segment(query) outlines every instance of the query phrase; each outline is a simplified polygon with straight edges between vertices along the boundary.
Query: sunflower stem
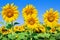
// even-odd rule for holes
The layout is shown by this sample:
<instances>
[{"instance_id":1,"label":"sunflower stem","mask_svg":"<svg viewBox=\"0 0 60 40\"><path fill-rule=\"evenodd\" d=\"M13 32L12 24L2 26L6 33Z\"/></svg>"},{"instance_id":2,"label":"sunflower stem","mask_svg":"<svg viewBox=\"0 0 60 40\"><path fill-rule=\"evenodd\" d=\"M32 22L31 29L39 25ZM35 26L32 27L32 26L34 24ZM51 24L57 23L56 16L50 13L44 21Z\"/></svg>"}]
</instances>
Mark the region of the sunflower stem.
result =
<instances>
[{"instance_id":1,"label":"sunflower stem","mask_svg":"<svg viewBox=\"0 0 60 40\"><path fill-rule=\"evenodd\" d=\"M33 31L31 29L30 32L31 30L30 36L30 40L32 40L32 35Z\"/></svg>"},{"instance_id":2,"label":"sunflower stem","mask_svg":"<svg viewBox=\"0 0 60 40\"><path fill-rule=\"evenodd\" d=\"M32 39L33 38L29 39L32 40Z\"/></svg>"},{"instance_id":3,"label":"sunflower stem","mask_svg":"<svg viewBox=\"0 0 60 40\"><path fill-rule=\"evenodd\" d=\"M14 26L13 22L11 22L12 26Z\"/></svg>"}]
</instances>

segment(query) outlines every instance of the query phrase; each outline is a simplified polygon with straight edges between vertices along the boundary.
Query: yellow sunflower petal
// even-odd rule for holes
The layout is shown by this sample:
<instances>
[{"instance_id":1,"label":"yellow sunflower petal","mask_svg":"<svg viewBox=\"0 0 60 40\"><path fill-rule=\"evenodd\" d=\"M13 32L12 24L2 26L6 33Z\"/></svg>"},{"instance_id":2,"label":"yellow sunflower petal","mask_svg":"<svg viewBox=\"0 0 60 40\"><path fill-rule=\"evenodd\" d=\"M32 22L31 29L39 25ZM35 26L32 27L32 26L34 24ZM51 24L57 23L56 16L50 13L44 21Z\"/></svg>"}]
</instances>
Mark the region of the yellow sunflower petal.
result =
<instances>
[{"instance_id":1,"label":"yellow sunflower petal","mask_svg":"<svg viewBox=\"0 0 60 40\"><path fill-rule=\"evenodd\" d=\"M44 19L44 23L48 26L52 27L56 27L59 17L58 12L53 10L52 7L48 12L48 9L44 15L43 14Z\"/></svg>"},{"instance_id":2,"label":"yellow sunflower petal","mask_svg":"<svg viewBox=\"0 0 60 40\"><path fill-rule=\"evenodd\" d=\"M36 28L38 23L39 23L38 19L34 17L30 17L26 19L25 22L28 28L32 29Z\"/></svg>"},{"instance_id":3,"label":"yellow sunflower petal","mask_svg":"<svg viewBox=\"0 0 60 40\"><path fill-rule=\"evenodd\" d=\"M22 14L25 20L28 16L32 16L36 17L38 12L37 11L34 6L30 4L31 5L27 5L24 9L23 7Z\"/></svg>"},{"instance_id":4,"label":"yellow sunflower petal","mask_svg":"<svg viewBox=\"0 0 60 40\"><path fill-rule=\"evenodd\" d=\"M9 4L5 5L2 9L2 15L3 19L7 22L11 22L17 19L18 15L19 15L19 11L17 10L17 6L16 6L13 4Z\"/></svg>"}]
</instances>

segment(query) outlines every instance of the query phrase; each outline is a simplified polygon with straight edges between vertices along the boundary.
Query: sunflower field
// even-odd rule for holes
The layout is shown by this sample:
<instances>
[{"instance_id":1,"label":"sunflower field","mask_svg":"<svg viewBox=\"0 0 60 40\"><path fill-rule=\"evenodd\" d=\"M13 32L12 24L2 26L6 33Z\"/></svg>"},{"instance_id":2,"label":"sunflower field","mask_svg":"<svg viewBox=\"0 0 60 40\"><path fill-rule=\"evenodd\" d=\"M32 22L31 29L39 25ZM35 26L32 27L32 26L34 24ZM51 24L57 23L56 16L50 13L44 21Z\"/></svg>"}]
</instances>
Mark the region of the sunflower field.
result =
<instances>
[{"instance_id":1,"label":"sunflower field","mask_svg":"<svg viewBox=\"0 0 60 40\"><path fill-rule=\"evenodd\" d=\"M59 16L59 12L58 11L54 11L53 8L50 8L50 10L46 10L46 11L43 15L43 19L44 23L42 23L39 21L38 14L38 10L32 5L31 4L27 5L26 6L26 7L22 9L22 15L24 19L24 24L19 26L18 27L19 22L15 22L17 18L18 18L20 14L19 13L18 7L13 4L6 4L6 5L2 7L2 13L1 14L3 19L6 23L6 25L1 26L0 29L0 40L60 40L60 23L59 25L58 21L60 17Z\"/></svg>"}]
</instances>

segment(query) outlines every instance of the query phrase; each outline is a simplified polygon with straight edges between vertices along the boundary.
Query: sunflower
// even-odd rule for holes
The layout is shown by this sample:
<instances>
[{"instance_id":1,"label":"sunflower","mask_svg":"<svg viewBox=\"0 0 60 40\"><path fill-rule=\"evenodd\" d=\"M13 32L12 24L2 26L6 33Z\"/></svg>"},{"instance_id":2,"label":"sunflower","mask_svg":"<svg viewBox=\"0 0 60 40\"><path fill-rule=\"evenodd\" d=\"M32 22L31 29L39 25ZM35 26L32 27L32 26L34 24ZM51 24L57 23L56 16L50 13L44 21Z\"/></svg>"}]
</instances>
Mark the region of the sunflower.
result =
<instances>
[{"instance_id":1,"label":"sunflower","mask_svg":"<svg viewBox=\"0 0 60 40\"><path fill-rule=\"evenodd\" d=\"M24 25L22 25L19 27L19 31L25 31L25 29Z\"/></svg>"},{"instance_id":2,"label":"sunflower","mask_svg":"<svg viewBox=\"0 0 60 40\"><path fill-rule=\"evenodd\" d=\"M4 6L3 5L2 11L2 15L3 19L7 22L11 22L16 20L19 14L19 11L17 10L17 6L16 6L13 4L8 4Z\"/></svg>"},{"instance_id":3,"label":"sunflower","mask_svg":"<svg viewBox=\"0 0 60 40\"><path fill-rule=\"evenodd\" d=\"M58 22L56 29L56 30L60 31L60 24Z\"/></svg>"},{"instance_id":4,"label":"sunflower","mask_svg":"<svg viewBox=\"0 0 60 40\"><path fill-rule=\"evenodd\" d=\"M59 18L58 13L57 11L53 11L52 7L49 12L48 9L44 15L43 14L44 20L44 21L47 26L54 27L56 26Z\"/></svg>"},{"instance_id":5,"label":"sunflower","mask_svg":"<svg viewBox=\"0 0 60 40\"><path fill-rule=\"evenodd\" d=\"M14 29L15 33L17 31L22 32L20 31L25 31L25 30L24 26L15 26Z\"/></svg>"},{"instance_id":6,"label":"sunflower","mask_svg":"<svg viewBox=\"0 0 60 40\"><path fill-rule=\"evenodd\" d=\"M8 29L4 29L6 28L3 26L1 28L1 33L4 35L11 33L12 30Z\"/></svg>"},{"instance_id":7,"label":"sunflower","mask_svg":"<svg viewBox=\"0 0 60 40\"><path fill-rule=\"evenodd\" d=\"M46 32L45 27L41 25L37 25L39 26L35 28L35 31L39 33L40 32Z\"/></svg>"},{"instance_id":8,"label":"sunflower","mask_svg":"<svg viewBox=\"0 0 60 40\"><path fill-rule=\"evenodd\" d=\"M50 31L50 33L57 33L56 28L51 28Z\"/></svg>"},{"instance_id":9,"label":"sunflower","mask_svg":"<svg viewBox=\"0 0 60 40\"><path fill-rule=\"evenodd\" d=\"M24 14L22 14L24 18L27 18L28 16L32 16L36 17L38 12L37 12L36 8L32 5L27 5L24 9L23 7L22 13Z\"/></svg>"},{"instance_id":10,"label":"sunflower","mask_svg":"<svg viewBox=\"0 0 60 40\"><path fill-rule=\"evenodd\" d=\"M58 22L57 27L60 27L60 24Z\"/></svg>"},{"instance_id":11,"label":"sunflower","mask_svg":"<svg viewBox=\"0 0 60 40\"><path fill-rule=\"evenodd\" d=\"M19 26L15 26L14 29L15 33L17 30L18 32Z\"/></svg>"},{"instance_id":12,"label":"sunflower","mask_svg":"<svg viewBox=\"0 0 60 40\"><path fill-rule=\"evenodd\" d=\"M36 28L38 23L39 23L38 18L32 17L28 17L25 21L26 24L29 29L31 28L32 29Z\"/></svg>"}]
</instances>

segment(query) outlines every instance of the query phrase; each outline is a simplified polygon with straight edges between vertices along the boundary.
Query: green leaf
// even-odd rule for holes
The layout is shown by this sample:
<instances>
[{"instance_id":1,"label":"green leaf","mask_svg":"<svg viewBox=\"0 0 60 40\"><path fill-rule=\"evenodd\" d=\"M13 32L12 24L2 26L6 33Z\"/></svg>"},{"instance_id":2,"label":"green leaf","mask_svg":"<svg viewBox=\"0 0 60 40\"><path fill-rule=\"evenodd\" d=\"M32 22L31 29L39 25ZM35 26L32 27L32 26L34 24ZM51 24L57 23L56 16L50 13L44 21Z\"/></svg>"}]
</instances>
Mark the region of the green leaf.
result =
<instances>
[{"instance_id":1,"label":"green leaf","mask_svg":"<svg viewBox=\"0 0 60 40\"><path fill-rule=\"evenodd\" d=\"M2 40L9 40L5 37L3 37Z\"/></svg>"},{"instance_id":2,"label":"green leaf","mask_svg":"<svg viewBox=\"0 0 60 40\"><path fill-rule=\"evenodd\" d=\"M37 33L32 33L32 36L35 38L33 39L38 39Z\"/></svg>"},{"instance_id":3,"label":"green leaf","mask_svg":"<svg viewBox=\"0 0 60 40\"><path fill-rule=\"evenodd\" d=\"M48 39L51 40L56 40L54 36L53 38L52 36Z\"/></svg>"},{"instance_id":4,"label":"green leaf","mask_svg":"<svg viewBox=\"0 0 60 40\"><path fill-rule=\"evenodd\" d=\"M0 32L0 40L2 38L2 34Z\"/></svg>"},{"instance_id":5,"label":"green leaf","mask_svg":"<svg viewBox=\"0 0 60 40\"><path fill-rule=\"evenodd\" d=\"M44 38L46 36L42 33L41 33L36 36Z\"/></svg>"},{"instance_id":6,"label":"green leaf","mask_svg":"<svg viewBox=\"0 0 60 40\"><path fill-rule=\"evenodd\" d=\"M15 22L14 25L20 24L21 23Z\"/></svg>"},{"instance_id":7,"label":"green leaf","mask_svg":"<svg viewBox=\"0 0 60 40\"><path fill-rule=\"evenodd\" d=\"M8 34L8 38L13 39L15 39L17 34L15 33L11 34Z\"/></svg>"},{"instance_id":8,"label":"green leaf","mask_svg":"<svg viewBox=\"0 0 60 40\"><path fill-rule=\"evenodd\" d=\"M9 29L10 28L14 25L11 24L9 24L5 27Z\"/></svg>"},{"instance_id":9,"label":"green leaf","mask_svg":"<svg viewBox=\"0 0 60 40\"><path fill-rule=\"evenodd\" d=\"M48 33L44 33L45 37L48 38L50 37L50 34Z\"/></svg>"},{"instance_id":10,"label":"green leaf","mask_svg":"<svg viewBox=\"0 0 60 40\"><path fill-rule=\"evenodd\" d=\"M46 27L47 30L50 30L52 28L50 27Z\"/></svg>"},{"instance_id":11,"label":"green leaf","mask_svg":"<svg viewBox=\"0 0 60 40\"><path fill-rule=\"evenodd\" d=\"M19 38L21 40L22 39L26 40L28 36L27 32L23 32L18 34L20 36L16 39L18 40Z\"/></svg>"},{"instance_id":12,"label":"green leaf","mask_svg":"<svg viewBox=\"0 0 60 40\"><path fill-rule=\"evenodd\" d=\"M37 36L37 33L32 33L32 36Z\"/></svg>"},{"instance_id":13,"label":"green leaf","mask_svg":"<svg viewBox=\"0 0 60 40\"><path fill-rule=\"evenodd\" d=\"M38 36L34 36L35 39L38 39Z\"/></svg>"},{"instance_id":14,"label":"green leaf","mask_svg":"<svg viewBox=\"0 0 60 40\"><path fill-rule=\"evenodd\" d=\"M48 38L49 38L50 34L48 33L41 33L37 35L39 36L37 37Z\"/></svg>"},{"instance_id":15,"label":"green leaf","mask_svg":"<svg viewBox=\"0 0 60 40\"><path fill-rule=\"evenodd\" d=\"M0 37L1 40L2 36L2 34Z\"/></svg>"},{"instance_id":16,"label":"green leaf","mask_svg":"<svg viewBox=\"0 0 60 40\"><path fill-rule=\"evenodd\" d=\"M60 33L57 33L56 35L56 39L59 39L60 40Z\"/></svg>"}]
</instances>

